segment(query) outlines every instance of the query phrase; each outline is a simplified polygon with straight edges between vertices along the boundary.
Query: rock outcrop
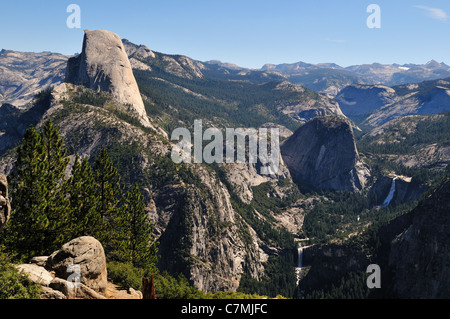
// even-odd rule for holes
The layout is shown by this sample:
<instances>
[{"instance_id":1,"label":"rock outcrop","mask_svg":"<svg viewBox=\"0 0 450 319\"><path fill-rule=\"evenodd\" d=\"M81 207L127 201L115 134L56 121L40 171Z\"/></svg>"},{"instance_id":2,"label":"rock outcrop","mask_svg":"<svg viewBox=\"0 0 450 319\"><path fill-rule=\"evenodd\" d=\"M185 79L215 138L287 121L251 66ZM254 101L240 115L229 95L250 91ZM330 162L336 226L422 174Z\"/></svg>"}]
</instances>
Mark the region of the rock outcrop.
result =
<instances>
[{"instance_id":1,"label":"rock outcrop","mask_svg":"<svg viewBox=\"0 0 450 319\"><path fill-rule=\"evenodd\" d=\"M365 187L367 179L370 174L366 165L360 160L356 146L354 137L350 121L344 117L330 116L324 116L313 119L300 128L288 139L281 145L281 152L283 159L289 170L294 180L305 187L320 190L328 190L359 191Z\"/></svg>"},{"instance_id":2,"label":"rock outcrop","mask_svg":"<svg viewBox=\"0 0 450 319\"><path fill-rule=\"evenodd\" d=\"M40 284L40 285L48 287L53 280L54 278L50 272L43 267L38 265L38 264L31 263L29 264L22 264L17 266L16 268L20 271L27 274L29 279L33 282Z\"/></svg>"},{"instance_id":3,"label":"rock outcrop","mask_svg":"<svg viewBox=\"0 0 450 319\"><path fill-rule=\"evenodd\" d=\"M7 179L5 175L0 174L0 232L5 227L9 219L11 211L11 208L8 197L8 186Z\"/></svg>"},{"instance_id":4,"label":"rock outcrop","mask_svg":"<svg viewBox=\"0 0 450 319\"><path fill-rule=\"evenodd\" d=\"M41 285L41 299L106 299L107 278L106 259L103 247L98 240L89 236L83 236L75 239L63 245L60 250L56 251L49 256L38 256L31 259L29 264L17 265L17 269L27 275L30 280Z\"/></svg>"},{"instance_id":5,"label":"rock outcrop","mask_svg":"<svg viewBox=\"0 0 450 319\"><path fill-rule=\"evenodd\" d=\"M79 266L80 279L81 283L100 293L104 293L106 289L107 279L106 259L103 247L99 241L92 237L84 236L75 239L63 245L61 249L51 254L46 262L46 268L55 272L56 276L63 279L67 279L74 271L68 273L68 269L74 265Z\"/></svg>"},{"instance_id":6,"label":"rock outcrop","mask_svg":"<svg viewBox=\"0 0 450 319\"><path fill-rule=\"evenodd\" d=\"M415 299L430 298L450 298L449 288L450 284L450 202L450 180L445 181L411 212L402 218L403 224L407 223L406 227L392 240L389 257L389 266L393 275L393 290L399 298L411 298Z\"/></svg>"},{"instance_id":7,"label":"rock outcrop","mask_svg":"<svg viewBox=\"0 0 450 319\"><path fill-rule=\"evenodd\" d=\"M125 39L122 40L126 52L129 58L131 66L134 69L151 71L153 69L148 65L140 61L147 59L152 59L156 57L155 53L150 50L147 46L143 45L136 45Z\"/></svg>"},{"instance_id":8,"label":"rock outcrop","mask_svg":"<svg viewBox=\"0 0 450 319\"><path fill-rule=\"evenodd\" d=\"M69 59L66 74L66 82L78 85L83 85L95 91L103 91L111 93L118 102L122 103L125 111L132 111L139 119L143 125L151 127L140 92L133 74L132 68L122 41L118 35L112 32L105 30L94 30L96 31L85 30L82 53L76 57Z\"/></svg>"}]
</instances>

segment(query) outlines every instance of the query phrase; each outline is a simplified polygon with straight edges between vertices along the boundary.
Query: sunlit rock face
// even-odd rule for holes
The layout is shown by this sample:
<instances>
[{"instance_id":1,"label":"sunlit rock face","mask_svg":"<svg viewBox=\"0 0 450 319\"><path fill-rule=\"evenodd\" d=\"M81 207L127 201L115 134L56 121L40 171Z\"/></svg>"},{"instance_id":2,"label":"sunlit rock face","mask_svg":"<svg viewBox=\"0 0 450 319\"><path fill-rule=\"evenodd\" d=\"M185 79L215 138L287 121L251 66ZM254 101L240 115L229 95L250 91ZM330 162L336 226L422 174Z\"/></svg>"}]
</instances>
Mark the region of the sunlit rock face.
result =
<instances>
[{"instance_id":1,"label":"sunlit rock face","mask_svg":"<svg viewBox=\"0 0 450 319\"><path fill-rule=\"evenodd\" d=\"M351 125L347 118L335 116L324 116L315 118L301 127L288 139L282 144L281 149L282 156L294 180L308 187L319 190L329 190L358 191L364 188L368 177L370 173L367 167L359 158Z\"/></svg>"},{"instance_id":2,"label":"sunlit rock face","mask_svg":"<svg viewBox=\"0 0 450 319\"><path fill-rule=\"evenodd\" d=\"M78 85L83 85L95 91L103 91L111 93L118 102L122 103L125 111L130 111L136 114L143 125L150 126L143 102L135 78L133 74L131 65L121 39L117 34L106 30L94 30L96 31L85 30L82 53L79 56L69 59L66 74L66 82Z\"/></svg>"}]
</instances>

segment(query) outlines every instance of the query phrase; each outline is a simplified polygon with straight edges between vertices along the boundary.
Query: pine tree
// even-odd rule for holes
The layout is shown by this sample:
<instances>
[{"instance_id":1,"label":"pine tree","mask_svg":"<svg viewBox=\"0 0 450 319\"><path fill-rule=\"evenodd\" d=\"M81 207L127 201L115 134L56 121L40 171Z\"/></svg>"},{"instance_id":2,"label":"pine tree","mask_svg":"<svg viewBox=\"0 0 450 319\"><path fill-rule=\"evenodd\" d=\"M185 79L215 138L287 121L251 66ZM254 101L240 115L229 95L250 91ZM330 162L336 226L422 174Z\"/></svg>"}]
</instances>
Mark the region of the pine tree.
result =
<instances>
[{"instance_id":1,"label":"pine tree","mask_svg":"<svg viewBox=\"0 0 450 319\"><path fill-rule=\"evenodd\" d=\"M101 230L102 222L101 214L97 210L98 206L96 192L96 186L93 171L86 157L81 162L77 153L72 170L72 175L67 183L67 193L69 198L71 221L71 237L74 238L82 236L89 236L98 237Z\"/></svg>"},{"instance_id":2,"label":"pine tree","mask_svg":"<svg viewBox=\"0 0 450 319\"><path fill-rule=\"evenodd\" d=\"M47 254L58 248L67 239L68 219L68 202L63 190L65 171L68 161L65 157L65 151L62 146L62 140L52 123L49 121L44 124L42 134L38 133L32 125L26 132L21 145L18 149L15 170L11 175L9 183L11 188L12 203L12 213L9 230L11 243L19 254L26 257L39 254Z\"/></svg>"},{"instance_id":3,"label":"pine tree","mask_svg":"<svg viewBox=\"0 0 450 319\"><path fill-rule=\"evenodd\" d=\"M116 234L114 238L115 257L122 261L132 262L133 266L143 268L151 273L155 273L155 264L157 260L157 247L153 233L154 224L150 220L145 208L144 198L137 184L135 184L133 188L128 192L123 200L123 204L120 208L119 214L114 221L114 227Z\"/></svg>"},{"instance_id":4,"label":"pine tree","mask_svg":"<svg viewBox=\"0 0 450 319\"><path fill-rule=\"evenodd\" d=\"M44 196L45 190L42 181L43 177L42 172L46 164L44 160L45 157L42 144L42 138L32 125L26 132L23 139L22 144L18 149L18 156L15 165L15 171L11 174L9 182L12 200L11 204L12 208L11 220L8 226L9 239L11 240L11 244L19 254L24 254L28 252L28 257L42 250L42 245L45 236L44 231L48 224L48 220L43 213L43 208L45 207Z\"/></svg>"},{"instance_id":5,"label":"pine tree","mask_svg":"<svg viewBox=\"0 0 450 319\"><path fill-rule=\"evenodd\" d=\"M48 246L54 250L58 249L62 244L71 239L69 231L69 202L65 193L65 177L66 169L69 163L69 158L66 157L66 150L63 146L63 139L61 138L57 129L50 119L44 123L41 134L42 138L42 142L46 165L43 172L44 176L43 181L47 191L46 204L44 213L49 220L49 224L46 230L46 241Z\"/></svg>"},{"instance_id":6,"label":"pine tree","mask_svg":"<svg viewBox=\"0 0 450 319\"><path fill-rule=\"evenodd\" d=\"M120 176L117 170L111 161L105 148L103 148L100 155L94 165L94 175L96 186L97 205L96 209L99 214L102 225L100 225L100 231L98 235L98 240L104 245L108 245L111 239L112 229L111 223L117 216L120 197L122 190L120 183Z\"/></svg>"}]
</instances>

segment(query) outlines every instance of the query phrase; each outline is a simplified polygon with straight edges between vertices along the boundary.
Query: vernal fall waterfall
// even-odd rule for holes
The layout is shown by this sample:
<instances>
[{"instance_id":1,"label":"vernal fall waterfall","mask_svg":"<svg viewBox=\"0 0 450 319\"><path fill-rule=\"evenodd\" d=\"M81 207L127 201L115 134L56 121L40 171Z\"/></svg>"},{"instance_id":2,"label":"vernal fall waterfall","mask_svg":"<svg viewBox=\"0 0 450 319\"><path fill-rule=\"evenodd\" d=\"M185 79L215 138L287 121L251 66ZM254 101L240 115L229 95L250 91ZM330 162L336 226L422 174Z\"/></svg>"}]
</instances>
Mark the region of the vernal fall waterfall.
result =
<instances>
[{"instance_id":1,"label":"vernal fall waterfall","mask_svg":"<svg viewBox=\"0 0 450 319\"><path fill-rule=\"evenodd\" d=\"M303 247L299 247L297 250L297 266L295 269L297 281L297 286L298 286L301 276L301 270L303 266Z\"/></svg>"}]
</instances>

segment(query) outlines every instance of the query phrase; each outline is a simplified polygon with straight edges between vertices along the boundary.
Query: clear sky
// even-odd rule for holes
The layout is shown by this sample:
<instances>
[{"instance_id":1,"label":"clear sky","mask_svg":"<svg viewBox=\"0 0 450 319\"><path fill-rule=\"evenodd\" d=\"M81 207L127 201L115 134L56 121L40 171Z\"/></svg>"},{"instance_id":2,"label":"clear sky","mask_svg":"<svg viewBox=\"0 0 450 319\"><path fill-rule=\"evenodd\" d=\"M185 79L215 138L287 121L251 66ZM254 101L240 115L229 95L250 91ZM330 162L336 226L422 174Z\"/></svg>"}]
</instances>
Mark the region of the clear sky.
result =
<instances>
[{"instance_id":1,"label":"clear sky","mask_svg":"<svg viewBox=\"0 0 450 319\"><path fill-rule=\"evenodd\" d=\"M345 66L368 63L415 63L422 64L432 59L450 64L450 1L446 0L274 0L228 0L224 1L206 0L130 0L124 1L106 0L23 0L5 1L0 3L0 48L22 51L48 51L70 54L81 51L83 29L108 29L137 44L144 44L155 51L171 54L181 54L202 61L215 59L252 68L259 68L266 63L291 63L301 61L312 63L332 62ZM70 14L66 12L67 6L72 3L81 6L81 29L69 29L65 22ZM381 10L381 28L368 28L366 21L370 14L366 10L371 3L378 4Z\"/></svg>"}]
</instances>

